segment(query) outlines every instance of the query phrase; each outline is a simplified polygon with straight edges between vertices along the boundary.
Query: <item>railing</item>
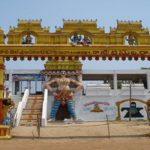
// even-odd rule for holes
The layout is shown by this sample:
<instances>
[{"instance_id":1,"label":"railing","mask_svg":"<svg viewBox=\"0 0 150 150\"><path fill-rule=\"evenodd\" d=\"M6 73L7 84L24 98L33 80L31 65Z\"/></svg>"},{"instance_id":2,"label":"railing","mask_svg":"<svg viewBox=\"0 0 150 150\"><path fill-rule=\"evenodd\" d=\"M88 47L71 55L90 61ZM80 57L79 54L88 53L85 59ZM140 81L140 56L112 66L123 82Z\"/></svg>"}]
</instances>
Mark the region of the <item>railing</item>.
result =
<instances>
[{"instance_id":1,"label":"railing","mask_svg":"<svg viewBox=\"0 0 150 150\"><path fill-rule=\"evenodd\" d=\"M139 84L141 83L138 84L134 83L136 84L131 84L131 87L135 89L145 89L144 86L144 84ZM129 89L130 88L130 84L122 84L122 89Z\"/></svg>"},{"instance_id":2,"label":"railing","mask_svg":"<svg viewBox=\"0 0 150 150\"><path fill-rule=\"evenodd\" d=\"M136 96L141 95L145 95L146 94L146 90L144 86L144 84L140 84L139 82L139 84L135 83L133 84L122 84L121 93L121 95L125 96L130 94L130 90L131 90L131 94Z\"/></svg>"},{"instance_id":3,"label":"railing","mask_svg":"<svg viewBox=\"0 0 150 150\"><path fill-rule=\"evenodd\" d=\"M19 125L23 110L26 106L27 101L29 96L29 89L26 89L24 93L24 95L21 102L19 102L16 113L14 118L15 120L15 125L18 126Z\"/></svg>"},{"instance_id":4,"label":"railing","mask_svg":"<svg viewBox=\"0 0 150 150\"><path fill-rule=\"evenodd\" d=\"M110 95L111 89L110 84L87 84L85 90L85 94L88 96L95 96L106 95Z\"/></svg>"},{"instance_id":5,"label":"railing","mask_svg":"<svg viewBox=\"0 0 150 150\"><path fill-rule=\"evenodd\" d=\"M45 89L44 94L44 99L42 109L42 126L46 126L47 124L47 110L48 96L48 91L49 90Z\"/></svg>"}]
</instances>

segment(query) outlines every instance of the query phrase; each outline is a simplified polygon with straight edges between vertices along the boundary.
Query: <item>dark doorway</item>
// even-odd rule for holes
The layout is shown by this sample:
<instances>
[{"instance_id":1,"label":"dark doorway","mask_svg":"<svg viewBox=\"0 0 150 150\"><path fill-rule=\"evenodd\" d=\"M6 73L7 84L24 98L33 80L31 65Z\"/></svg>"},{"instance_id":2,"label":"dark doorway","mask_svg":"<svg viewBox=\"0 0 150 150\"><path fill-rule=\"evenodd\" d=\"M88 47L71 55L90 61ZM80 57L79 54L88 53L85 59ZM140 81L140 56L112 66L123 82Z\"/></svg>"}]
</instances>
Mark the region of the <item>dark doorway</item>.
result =
<instances>
[{"instance_id":1,"label":"dark doorway","mask_svg":"<svg viewBox=\"0 0 150 150\"><path fill-rule=\"evenodd\" d=\"M60 105L60 106L57 112L56 116L56 120L60 121L65 119L67 119L65 118L70 119L70 115L66 104L64 105Z\"/></svg>"}]
</instances>

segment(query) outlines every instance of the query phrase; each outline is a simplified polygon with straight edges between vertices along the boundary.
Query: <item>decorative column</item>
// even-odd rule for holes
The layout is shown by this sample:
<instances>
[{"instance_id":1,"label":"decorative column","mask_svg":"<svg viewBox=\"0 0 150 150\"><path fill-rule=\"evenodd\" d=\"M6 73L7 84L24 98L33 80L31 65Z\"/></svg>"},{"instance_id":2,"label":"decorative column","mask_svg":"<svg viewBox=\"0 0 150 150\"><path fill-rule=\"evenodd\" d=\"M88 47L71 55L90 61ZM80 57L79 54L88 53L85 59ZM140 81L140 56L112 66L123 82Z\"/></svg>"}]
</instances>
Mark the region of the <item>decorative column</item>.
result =
<instances>
[{"instance_id":1,"label":"decorative column","mask_svg":"<svg viewBox=\"0 0 150 150\"><path fill-rule=\"evenodd\" d=\"M83 81L82 74L82 73L77 76L78 82L79 80L83 85L83 82L81 81ZM83 89L81 93L79 94L84 95L85 95L85 89L84 84L83 87Z\"/></svg>"},{"instance_id":2,"label":"decorative column","mask_svg":"<svg viewBox=\"0 0 150 150\"><path fill-rule=\"evenodd\" d=\"M20 81L20 94L22 94L22 81Z\"/></svg>"},{"instance_id":3,"label":"decorative column","mask_svg":"<svg viewBox=\"0 0 150 150\"><path fill-rule=\"evenodd\" d=\"M114 70L113 79L113 85L115 93L116 96L117 88L117 75L115 71Z\"/></svg>"},{"instance_id":4,"label":"decorative column","mask_svg":"<svg viewBox=\"0 0 150 150\"><path fill-rule=\"evenodd\" d=\"M27 83L27 89L29 89L29 93L31 93L31 81L28 80Z\"/></svg>"},{"instance_id":5,"label":"decorative column","mask_svg":"<svg viewBox=\"0 0 150 150\"><path fill-rule=\"evenodd\" d=\"M10 70L9 75L9 83L8 88L9 86L9 92L10 90L11 94L13 94L13 90L12 92L13 87L13 83L12 70Z\"/></svg>"},{"instance_id":6,"label":"decorative column","mask_svg":"<svg viewBox=\"0 0 150 150\"><path fill-rule=\"evenodd\" d=\"M5 69L4 65L4 61L3 57L0 57L0 125L2 123L4 115L3 105L4 91L4 69Z\"/></svg>"},{"instance_id":7,"label":"decorative column","mask_svg":"<svg viewBox=\"0 0 150 150\"><path fill-rule=\"evenodd\" d=\"M4 58L2 57L0 57L0 100L4 98L4 72L5 68L4 63Z\"/></svg>"},{"instance_id":8,"label":"decorative column","mask_svg":"<svg viewBox=\"0 0 150 150\"><path fill-rule=\"evenodd\" d=\"M12 78L12 95L16 95L15 92L15 82Z\"/></svg>"},{"instance_id":9,"label":"decorative column","mask_svg":"<svg viewBox=\"0 0 150 150\"><path fill-rule=\"evenodd\" d=\"M147 88L150 92L150 73L148 71L147 76Z\"/></svg>"},{"instance_id":10,"label":"decorative column","mask_svg":"<svg viewBox=\"0 0 150 150\"><path fill-rule=\"evenodd\" d=\"M20 86L19 88L19 82L21 81L15 81L15 95L17 95L19 91Z\"/></svg>"},{"instance_id":11,"label":"decorative column","mask_svg":"<svg viewBox=\"0 0 150 150\"><path fill-rule=\"evenodd\" d=\"M35 82L35 95L37 92L37 80L33 81Z\"/></svg>"}]
</instances>

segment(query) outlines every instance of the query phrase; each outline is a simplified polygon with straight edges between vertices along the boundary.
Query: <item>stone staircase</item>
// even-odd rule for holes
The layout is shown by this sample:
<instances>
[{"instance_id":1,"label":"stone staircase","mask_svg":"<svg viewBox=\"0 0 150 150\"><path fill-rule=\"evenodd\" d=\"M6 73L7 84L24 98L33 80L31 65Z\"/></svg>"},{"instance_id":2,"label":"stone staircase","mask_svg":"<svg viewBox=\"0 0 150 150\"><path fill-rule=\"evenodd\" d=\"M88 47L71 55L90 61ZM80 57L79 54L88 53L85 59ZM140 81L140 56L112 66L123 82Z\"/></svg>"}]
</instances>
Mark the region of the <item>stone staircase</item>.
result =
<instances>
[{"instance_id":1,"label":"stone staircase","mask_svg":"<svg viewBox=\"0 0 150 150\"><path fill-rule=\"evenodd\" d=\"M43 99L43 95L30 95L27 102L26 107L23 111L22 116L20 122L20 126L36 126L38 122L37 119L38 121L38 117L40 121L41 120L42 110Z\"/></svg>"}]
</instances>

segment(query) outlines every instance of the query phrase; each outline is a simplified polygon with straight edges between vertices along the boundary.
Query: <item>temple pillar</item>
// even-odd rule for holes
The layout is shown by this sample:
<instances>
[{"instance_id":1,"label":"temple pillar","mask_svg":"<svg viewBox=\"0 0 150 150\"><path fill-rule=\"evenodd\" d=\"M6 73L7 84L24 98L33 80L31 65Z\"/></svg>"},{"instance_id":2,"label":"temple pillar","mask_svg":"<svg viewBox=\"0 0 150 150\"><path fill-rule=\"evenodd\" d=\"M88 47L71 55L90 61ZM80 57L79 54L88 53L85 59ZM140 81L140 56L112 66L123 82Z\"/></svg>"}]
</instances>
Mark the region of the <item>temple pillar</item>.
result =
<instances>
[{"instance_id":1,"label":"temple pillar","mask_svg":"<svg viewBox=\"0 0 150 150\"><path fill-rule=\"evenodd\" d=\"M15 95L17 95L19 91L19 82L21 81L15 81Z\"/></svg>"},{"instance_id":2,"label":"temple pillar","mask_svg":"<svg viewBox=\"0 0 150 150\"><path fill-rule=\"evenodd\" d=\"M20 81L20 92L22 95L22 81Z\"/></svg>"},{"instance_id":3,"label":"temple pillar","mask_svg":"<svg viewBox=\"0 0 150 150\"><path fill-rule=\"evenodd\" d=\"M13 89L12 91L13 87L13 82L12 71L10 71L9 74L9 81L8 88L9 86L9 90L13 95Z\"/></svg>"},{"instance_id":4,"label":"temple pillar","mask_svg":"<svg viewBox=\"0 0 150 150\"><path fill-rule=\"evenodd\" d=\"M150 73L148 71L147 76L147 88L150 92Z\"/></svg>"},{"instance_id":5,"label":"temple pillar","mask_svg":"<svg viewBox=\"0 0 150 150\"><path fill-rule=\"evenodd\" d=\"M117 92L117 76L116 72L114 72L113 77L113 86L115 93ZM116 95L117 94L115 94L115 95Z\"/></svg>"},{"instance_id":6,"label":"temple pillar","mask_svg":"<svg viewBox=\"0 0 150 150\"><path fill-rule=\"evenodd\" d=\"M79 74L77 77L79 82L80 80L81 84L83 80L82 75L83 74ZM85 95L85 88L83 84L83 89L81 93L83 95Z\"/></svg>"},{"instance_id":7,"label":"temple pillar","mask_svg":"<svg viewBox=\"0 0 150 150\"><path fill-rule=\"evenodd\" d=\"M2 123L4 115L3 104L2 99L3 101L4 95L4 68L5 70L4 62L4 58L2 57L0 57L0 125Z\"/></svg>"},{"instance_id":8,"label":"temple pillar","mask_svg":"<svg viewBox=\"0 0 150 150\"><path fill-rule=\"evenodd\" d=\"M0 100L4 98L4 72L5 68L4 63L4 58L2 57L0 57Z\"/></svg>"},{"instance_id":9,"label":"temple pillar","mask_svg":"<svg viewBox=\"0 0 150 150\"><path fill-rule=\"evenodd\" d=\"M12 95L15 95L15 81L12 80Z\"/></svg>"},{"instance_id":10,"label":"temple pillar","mask_svg":"<svg viewBox=\"0 0 150 150\"><path fill-rule=\"evenodd\" d=\"M37 80L35 80L35 95L37 91Z\"/></svg>"},{"instance_id":11,"label":"temple pillar","mask_svg":"<svg viewBox=\"0 0 150 150\"><path fill-rule=\"evenodd\" d=\"M31 81L27 81L27 89L29 89L29 93L31 93Z\"/></svg>"}]
</instances>

